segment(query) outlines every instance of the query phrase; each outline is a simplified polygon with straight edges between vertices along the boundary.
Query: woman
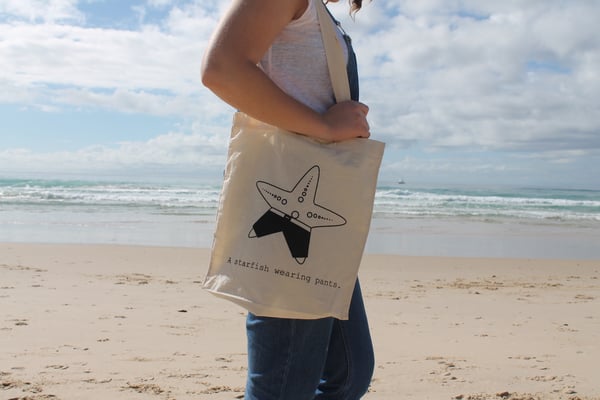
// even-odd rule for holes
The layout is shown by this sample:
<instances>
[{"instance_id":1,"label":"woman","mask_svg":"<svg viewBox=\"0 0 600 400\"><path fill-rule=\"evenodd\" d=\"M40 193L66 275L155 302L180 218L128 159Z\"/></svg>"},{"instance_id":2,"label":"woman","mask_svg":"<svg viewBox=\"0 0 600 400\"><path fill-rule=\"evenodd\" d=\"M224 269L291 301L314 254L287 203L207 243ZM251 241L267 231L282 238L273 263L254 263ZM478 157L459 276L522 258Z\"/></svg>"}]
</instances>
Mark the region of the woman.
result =
<instances>
[{"instance_id":1,"label":"woman","mask_svg":"<svg viewBox=\"0 0 600 400\"><path fill-rule=\"evenodd\" d=\"M368 107L358 101L358 79L354 55L348 38L342 38L342 31L338 32L348 61L348 73L353 100L335 104L316 11L317 0L234 0L217 28L205 54L202 67L202 80L204 85L233 107L259 120L286 130L330 141L339 141L359 137L369 137L369 126L366 119ZM372 376L374 362L370 334L360 288L358 281L353 292L348 321L331 318L305 320L260 317L249 313L247 319L248 353L248 375L245 400L358 400L366 393ZM357 11L361 5L361 0L350 0L351 11Z\"/></svg>"}]
</instances>

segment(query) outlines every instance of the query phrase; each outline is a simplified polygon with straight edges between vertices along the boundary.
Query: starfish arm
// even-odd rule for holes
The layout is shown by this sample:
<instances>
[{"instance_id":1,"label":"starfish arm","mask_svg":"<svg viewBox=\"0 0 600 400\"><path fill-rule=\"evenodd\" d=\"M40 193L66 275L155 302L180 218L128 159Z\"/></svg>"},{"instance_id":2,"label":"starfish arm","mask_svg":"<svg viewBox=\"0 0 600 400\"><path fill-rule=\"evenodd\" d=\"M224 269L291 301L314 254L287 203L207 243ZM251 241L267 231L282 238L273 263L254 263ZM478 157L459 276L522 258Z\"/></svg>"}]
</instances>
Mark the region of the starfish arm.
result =
<instances>
[{"instance_id":1,"label":"starfish arm","mask_svg":"<svg viewBox=\"0 0 600 400\"><path fill-rule=\"evenodd\" d=\"M311 229L316 227L339 226L346 224L346 219L340 215L316 203L316 194L319 182L320 174L320 170L319 166L315 165L307 171L301 179L296 184L292 190L287 190L264 181L257 181L257 188L261 195L271 208L281 213Z\"/></svg>"}]
</instances>

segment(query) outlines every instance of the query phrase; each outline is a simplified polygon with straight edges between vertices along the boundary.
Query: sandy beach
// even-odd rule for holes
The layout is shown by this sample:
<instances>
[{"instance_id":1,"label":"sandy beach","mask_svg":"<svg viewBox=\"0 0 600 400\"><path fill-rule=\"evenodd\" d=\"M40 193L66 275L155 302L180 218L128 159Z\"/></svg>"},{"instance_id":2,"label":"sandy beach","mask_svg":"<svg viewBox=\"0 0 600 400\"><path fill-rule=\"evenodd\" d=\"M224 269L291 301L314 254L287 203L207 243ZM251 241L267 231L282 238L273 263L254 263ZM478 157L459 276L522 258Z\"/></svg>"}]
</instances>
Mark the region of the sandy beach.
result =
<instances>
[{"instance_id":1,"label":"sandy beach","mask_svg":"<svg viewBox=\"0 0 600 400\"><path fill-rule=\"evenodd\" d=\"M242 399L245 376L245 311L200 289L207 266L208 249L100 245L24 244L0 244L0 399ZM365 255L360 274L376 352L376 371L367 400L426 399L556 399L583 400L600 399L600 261L539 259L416 257L393 255Z\"/></svg>"}]
</instances>

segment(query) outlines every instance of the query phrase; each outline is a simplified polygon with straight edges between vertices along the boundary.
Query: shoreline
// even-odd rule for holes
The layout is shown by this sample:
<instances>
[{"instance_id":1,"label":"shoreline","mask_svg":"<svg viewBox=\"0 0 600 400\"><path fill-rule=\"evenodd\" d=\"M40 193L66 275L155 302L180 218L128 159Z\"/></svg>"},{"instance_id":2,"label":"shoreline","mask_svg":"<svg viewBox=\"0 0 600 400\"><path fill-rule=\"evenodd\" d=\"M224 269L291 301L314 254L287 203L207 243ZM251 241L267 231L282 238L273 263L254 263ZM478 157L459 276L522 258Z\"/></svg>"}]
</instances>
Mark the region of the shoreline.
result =
<instances>
[{"instance_id":1,"label":"shoreline","mask_svg":"<svg viewBox=\"0 0 600 400\"><path fill-rule=\"evenodd\" d=\"M490 247L480 247L466 254L462 250L462 246L466 246L472 238L467 235L463 236L465 243L461 243L456 249L451 249L458 241L450 239L447 244L435 249L418 241L427 235L416 235L409 240L403 239L401 245L396 247L394 251L389 250L390 246L395 246L397 237L386 232L378 234L370 234L371 240L377 243L366 243L363 257L384 256L404 258L429 259L441 258L446 259L468 259L511 260L534 260L542 262L565 261L578 261L589 262L600 261L600 255L596 256L595 251L590 254L586 252L584 256L552 256L552 253L564 253L561 249L551 248L544 254L540 254L548 244L543 244L535 249L535 255L529 251L521 249L527 245L519 237L512 239L511 242L517 243L521 251L510 255L503 255L506 244L498 245L490 251ZM179 249L187 250L210 251L210 246L206 243L202 246L196 246L192 244L144 243L145 242L124 243L87 241L77 242L73 241L65 242L60 240L54 241L28 241L18 240L12 241L0 240L0 250L4 245L26 246L87 247L142 248L170 249L174 250ZM490 238L480 237L476 242L480 244ZM556 238L556 242L564 243L561 238ZM410 245L415 245L413 249L407 250ZM402 248L407 252L401 253ZM514 249L508 253L515 253Z\"/></svg>"},{"instance_id":2,"label":"shoreline","mask_svg":"<svg viewBox=\"0 0 600 400\"><path fill-rule=\"evenodd\" d=\"M536 223L519 221L503 220L447 218L373 218L365 247L365 254L383 254L405 256L470 257L600 260L600 223L566 224L559 222ZM85 245L90 244L161 247L210 248L215 228L214 218L189 219L186 215L175 219L135 222L101 221L62 225L37 221L19 225L0 223L0 243L36 243ZM63 215L64 219L69 220L70 215Z\"/></svg>"},{"instance_id":3,"label":"shoreline","mask_svg":"<svg viewBox=\"0 0 600 400\"><path fill-rule=\"evenodd\" d=\"M208 249L148 246L0 243L0 340L1 344L0 393L5 398L105 399L147 399L149 395L161 399L227 399L242 398L245 375L245 349L244 310L200 289L210 255ZM595 371L600 351L600 260L578 260L411 256L366 254L359 272L376 352L376 368L371 390L364 400L470 399L481 400L500 398L546 400L599 400L600 394Z\"/></svg>"}]
</instances>

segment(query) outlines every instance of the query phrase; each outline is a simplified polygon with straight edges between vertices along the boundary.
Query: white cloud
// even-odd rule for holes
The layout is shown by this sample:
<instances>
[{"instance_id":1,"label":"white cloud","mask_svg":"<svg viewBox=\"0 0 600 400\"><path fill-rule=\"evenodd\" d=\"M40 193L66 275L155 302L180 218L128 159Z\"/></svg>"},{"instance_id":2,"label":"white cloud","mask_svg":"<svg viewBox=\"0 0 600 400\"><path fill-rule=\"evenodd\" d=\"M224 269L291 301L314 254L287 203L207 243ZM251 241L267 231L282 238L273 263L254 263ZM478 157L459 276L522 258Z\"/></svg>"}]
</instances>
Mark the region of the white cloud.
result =
<instances>
[{"instance_id":1,"label":"white cloud","mask_svg":"<svg viewBox=\"0 0 600 400\"><path fill-rule=\"evenodd\" d=\"M2 0L0 3L0 18L3 14L13 18L26 20L31 22L42 21L50 22L65 21L70 21L81 22L84 18L82 13L78 10L77 6L78 0Z\"/></svg>"},{"instance_id":2,"label":"white cloud","mask_svg":"<svg viewBox=\"0 0 600 400\"><path fill-rule=\"evenodd\" d=\"M199 169L208 169L214 171L218 171L223 167L226 150L227 138L223 137L219 129L210 128L210 130L188 135L174 132L159 136L145 142L125 142L119 143L114 146L102 146L98 145L86 147L75 151L64 151L43 153L33 152L27 149L16 149L0 150L0 165L3 165L3 173L27 170L31 172L76 171L81 172L99 170L116 170L126 171L131 168L147 169L151 167L159 167Z\"/></svg>"},{"instance_id":3,"label":"white cloud","mask_svg":"<svg viewBox=\"0 0 600 400\"><path fill-rule=\"evenodd\" d=\"M99 91L83 88L67 88L52 91L52 103L62 106L66 105L76 108L100 109L123 113L145 114L145 115L195 118L204 122L209 121L231 111L232 109L216 98L204 97L199 93L184 95L168 92L149 92L142 90L118 89L111 91Z\"/></svg>"},{"instance_id":4,"label":"white cloud","mask_svg":"<svg viewBox=\"0 0 600 400\"><path fill-rule=\"evenodd\" d=\"M166 7L173 4L174 2L174 0L147 0L147 4L151 7L158 7L156 8Z\"/></svg>"},{"instance_id":5,"label":"white cloud","mask_svg":"<svg viewBox=\"0 0 600 400\"><path fill-rule=\"evenodd\" d=\"M139 31L130 31L110 29L96 29L54 24L21 24L0 25L0 35L5 38L0 48L0 57L3 61L3 69L6 79L19 84L34 84L63 85L98 88L146 88L170 90L186 93L199 85L199 67L202 54L203 40L172 36L152 27Z\"/></svg>"},{"instance_id":6,"label":"white cloud","mask_svg":"<svg viewBox=\"0 0 600 400\"><path fill-rule=\"evenodd\" d=\"M600 3L551 1L505 2L479 1L402 1L396 2L379 0L365 6L358 15L356 23L346 22L348 29L353 31L363 79L363 99L371 105L373 124L387 141L411 144L420 141L430 147L493 149L508 151L537 151L567 149L587 151L599 147L600 117L600 82L597 62L600 58L600 42L597 38L596 16L600 14ZM386 17L383 10L395 10L395 16Z\"/></svg>"},{"instance_id":7,"label":"white cloud","mask_svg":"<svg viewBox=\"0 0 600 400\"><path fill-rule=\"evenodd\" d=\"M106 110L186 117L197 114L204 120L218 114L222 116L231 110L201 85L199 71L204 47L217 21L219 9L215 6L208 10L194 4L181 8L173 8L168 15L164 27L146 25L137 30L98 28L48 22L31 23L22 21L0 24L0 58L4 75L0 81L0 102L33 106L40 109L57 109L66 105L76 107L95 107Z\"/></svg>"}]
</instances>

